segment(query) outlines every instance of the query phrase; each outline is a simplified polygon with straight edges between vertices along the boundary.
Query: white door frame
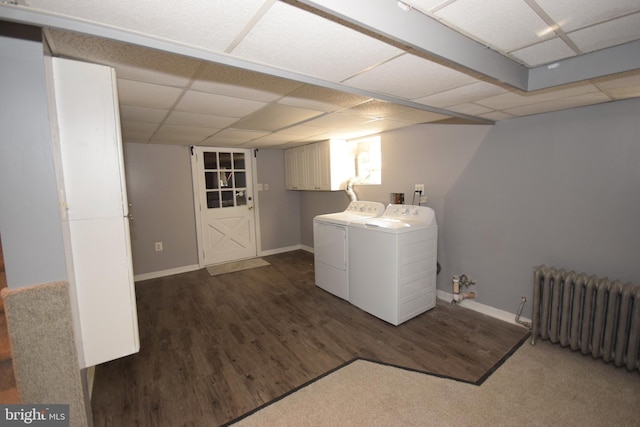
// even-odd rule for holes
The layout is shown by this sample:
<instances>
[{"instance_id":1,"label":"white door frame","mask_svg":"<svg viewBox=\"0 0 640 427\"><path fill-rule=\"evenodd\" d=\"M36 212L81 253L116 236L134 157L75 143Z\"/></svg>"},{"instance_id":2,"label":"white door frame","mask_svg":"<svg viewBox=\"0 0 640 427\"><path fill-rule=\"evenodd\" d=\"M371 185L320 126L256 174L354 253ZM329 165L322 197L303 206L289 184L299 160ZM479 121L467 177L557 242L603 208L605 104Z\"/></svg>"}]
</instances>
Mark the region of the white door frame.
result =
<instances>
[{"instance_id":1,"label":"white door frame","mask_svg":"<svg viewBox=\"0 0 640 427\"><path fill-rule=\"evenodd\" d=\"M215 151L220 149L227 150L234 147L227 147L191 146L191 162L192 180L197 242L198 264L200 268L206 267L204 252L202 248L204 239L202 228L202 222L200 204L200 190L198 171L198 167L195 152L196 148L208 149ZM255 238L256 252L257 256L261 256L262 252L261 247L261 234L259 208L259 200L257 186L257 165L256 158L258 149L250 149L250 165L252 173L253 200L254 204Z\"/></svg>"}]
</instances>

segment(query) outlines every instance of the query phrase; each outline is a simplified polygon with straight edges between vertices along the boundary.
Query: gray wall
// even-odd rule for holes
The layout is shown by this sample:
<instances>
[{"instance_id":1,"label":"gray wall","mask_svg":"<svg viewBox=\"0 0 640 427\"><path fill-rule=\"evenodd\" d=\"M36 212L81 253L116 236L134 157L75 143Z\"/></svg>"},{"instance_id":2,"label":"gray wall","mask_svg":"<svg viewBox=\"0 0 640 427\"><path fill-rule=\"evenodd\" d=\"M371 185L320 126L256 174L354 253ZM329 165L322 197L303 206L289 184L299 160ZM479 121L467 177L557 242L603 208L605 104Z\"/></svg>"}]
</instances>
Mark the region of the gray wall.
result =
<instances>
[{"instance_id":1,"label":"gray wall","mask_svg":"<svg viewBox=\"0 0 640 427\"><path fill-rule=\"evenodd\" d=\"M140 144L126 143L124 147L125 168L128 196L134 218L131 225L133 265L135 276L198 265L196 229L189 147L152 144ZM261 247L263 251L276 250L300 244L300 194L284 190L284 158L282 150L260 149L256 159L257 181L269 185L269 189L258 193L261 236ZM155 253L154 242L163 242L164 251Z\"/></svg>"},{"instance_id":2,"label":"gray wall","mask_svg":"<svg viewBox=\"0 0 640 427\"><path fill-rule=\"evenodd\" d=\"M52 147L42 43L39 29L27 30L23 27L4 22L0 28L0 109L0 228L8 286L14 288L43 283L66 280L67 274ZM23 34L19 37L15 36L18 32Z\"/></svg>"},{"instance_id":3,"label":"gray wall","mask_svg":"<svg viewBox=\"0 0 640 427\"><path fill-rule=\"evenodd\" d=\"M546 264L640 284L640 100L630 100L499 122L487 136L463 174L446 197L443 229L448 261L442 272L449 278L455 272L466 272L478 281L478 302L515 313L522 296L531 297L533 265ZM524 314L530 315L529 305Z\"/></svg>"},{"instance_id":4,"label":"gray wall","mask_svg":"<svg viewBox=\"0 0 640 427\"><path fill-rule=\"evenodd\" d=\"M268 190L256 192L258 196L261 238L261 251L271 251L299 245L301 241L301 233L300 196L298 192L285 190L284 173L284 150L260 149L257 154L257 183L268 185Z\"/></svg>"},{"instance_id":5,"label":"gray wall","mask_svg":"<svg viewBox=\"0 0 640 427\"><path fill-rule=\"evenodd\" d=\"M466 167L491 127L486 125L420 125L381 134L382 148L382 185L359 185L353 186L359 200L377 201L387 205L390 201L390 193L405 192L405 203L411 204L415 184L424 184L428 200L426 205L434 209L439 228L444 225L444 200L447 193ZM302 192L302 243L313 248L313 232L312 227L313 217L319 214L344 210L350 201L345 192ZM445 242L442 233L439 233L438 257L441 264L446 262Z\"/></svg>"},{"instance_id":6,"label":"gray wall","mask_svg":"<svg viewBox=\"0 0 640 427\"><path fill-rule=\"evenodd\" d=\"M125 172L126 176L128 197L133 217L131 224L131 240L134 274L137 275L190 266L198 264L194 207L189 147L151 144L130 144L124 144ZM155 252L155 242L163 242L163 252Z\"/></svg>"}]
</instances>

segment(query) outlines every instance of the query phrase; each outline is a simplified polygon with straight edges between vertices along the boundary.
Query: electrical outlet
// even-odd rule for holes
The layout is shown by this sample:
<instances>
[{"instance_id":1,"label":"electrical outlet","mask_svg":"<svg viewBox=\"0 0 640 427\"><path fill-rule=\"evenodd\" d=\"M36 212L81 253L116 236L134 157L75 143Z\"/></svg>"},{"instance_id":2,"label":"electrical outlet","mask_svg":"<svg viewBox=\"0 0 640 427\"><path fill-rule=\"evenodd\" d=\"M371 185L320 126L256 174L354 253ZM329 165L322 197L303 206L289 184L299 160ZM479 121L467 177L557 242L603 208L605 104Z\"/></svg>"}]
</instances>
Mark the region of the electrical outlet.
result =
<instances>
[{"instance_id":1,"label":"electrical outlet","mask_svg":"<svg viewBox=\"0 0 640 427\"><path fill-rule=\"evenodd\" d=\"M161 242L155 242L155 250L156 252L160 252L163 251L163 243Z\"/></svg>"},{"instance_id":2,"label":"electrical outlet","mask_svg":"<svg viewBox=\"0 0 640 427\"><path fill-rule=\"evenodd\" d=\"M424 184L415 184L414 191L417 192L421 192L419 193L424 194Z\"/></svg>"},{"instance_id":3,"label":"electrical outlet","mask_svg":"<svg viewBox=\"0 0 640 427\"><path fill-rule=\"evenodd\" d=\"M265 182L264 186L264 190L267 191L269 190L269 184L266 184Z\"/></svg>"}]
</instances>

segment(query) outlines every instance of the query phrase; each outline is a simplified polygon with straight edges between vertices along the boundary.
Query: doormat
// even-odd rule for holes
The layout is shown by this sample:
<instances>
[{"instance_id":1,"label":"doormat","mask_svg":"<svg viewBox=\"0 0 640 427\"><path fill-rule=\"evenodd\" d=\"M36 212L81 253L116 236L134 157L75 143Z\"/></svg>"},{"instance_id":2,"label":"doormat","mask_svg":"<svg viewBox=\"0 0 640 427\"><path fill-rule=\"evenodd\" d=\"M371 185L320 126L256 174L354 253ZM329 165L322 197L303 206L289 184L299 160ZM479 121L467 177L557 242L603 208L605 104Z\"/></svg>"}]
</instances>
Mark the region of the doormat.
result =
<instances>
[{"instance_id":1,"label":"doormat","mask_svg":"<svg viewBox=\"0 0 640 427\"><path fill-rule=\"evenodd\" d=\"M255 258L251 259L211 266L205 267L210 276L215 276L254 268L271 265L269 263L261 258Z\"/></svg>"}]
</instances>

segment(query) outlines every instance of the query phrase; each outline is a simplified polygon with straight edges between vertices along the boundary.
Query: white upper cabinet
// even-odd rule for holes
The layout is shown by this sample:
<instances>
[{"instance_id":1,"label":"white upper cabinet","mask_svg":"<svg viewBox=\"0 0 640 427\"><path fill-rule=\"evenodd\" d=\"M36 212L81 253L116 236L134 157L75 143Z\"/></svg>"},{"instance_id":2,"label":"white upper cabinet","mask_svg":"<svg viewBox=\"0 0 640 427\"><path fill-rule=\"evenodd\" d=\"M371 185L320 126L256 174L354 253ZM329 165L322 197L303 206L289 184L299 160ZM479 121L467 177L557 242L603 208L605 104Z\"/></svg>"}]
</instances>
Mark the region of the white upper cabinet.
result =
<instances>
[{"instance_id":1,"label":"white upper cabinet","mask_svg":"<svg viewBox=\"0 0 640 427\"><path fill-rule=\"evenodd\" d=\"M354 157L349 151L346 141L342 140L329 140L285 150L285 166L286 188L292 190L331 191L344 190L347 181L355 175L355 164Z\"/></svg>"}]
</instances>

